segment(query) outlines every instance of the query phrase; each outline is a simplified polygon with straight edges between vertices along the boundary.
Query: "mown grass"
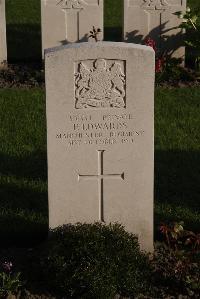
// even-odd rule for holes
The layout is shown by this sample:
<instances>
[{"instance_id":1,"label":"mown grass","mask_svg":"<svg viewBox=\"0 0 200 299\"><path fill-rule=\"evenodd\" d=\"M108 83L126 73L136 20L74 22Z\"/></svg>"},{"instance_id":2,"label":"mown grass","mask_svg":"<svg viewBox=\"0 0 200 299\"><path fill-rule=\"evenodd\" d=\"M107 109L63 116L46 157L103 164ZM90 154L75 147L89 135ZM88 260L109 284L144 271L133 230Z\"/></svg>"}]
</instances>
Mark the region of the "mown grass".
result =
<instances>
[{"instance_id":1,"label":"mown grass","mask_svg":"<svg viewBox=\"0 0 200 299\"><path fill-rule=\"evenodd\" d=\"M19 90L0 90L0 138L1 142L0 147L0 232L1 240L5 239L10 242L23 241L27 240L32 241L36 236L37 240L46 233L48 224L47 222L48 208L47 198L46 149L45 108L44 93L40 90Z\"/></svg>"},{"instance_id":2,"label":"mown grass","mask_svg":"<svg viewBox=\"0 0 200 299\"><path fill-rule=\"evenodd\" d=\"M195 88L167 89L159 88L156 93L155 120L155 197L156 203L155 207L156 223L165 220L182 220L186 223L187 227L198 230L200 226L200 203L199 199L200 189L200 136L199 132L200 128L200 104L199 100L200 94L200 88Z\"/></svg>"},{"instance_id":3,"label":"mown grass","mask_svg":"<svg viewBox=\"0 0 200 299\"><path fill-rule=\"evenodd\" d=\"M21 61L25 62L32 61L36 61L41 60L41 19L40 4L40 0L6 0L7 31L8 60L12 62Z\"/></svg>"},{"instance_id":4,"label":"mown grass","mask_svg":"<svg viewBox=\"0 0 200 299\"><path fill-rule=\"evenodd\" d=\"M27 244L39 241L47 233L48 225L47 175L46 146L45 95L41 89L25 90L2 90L0 92L0 137L1 141L0 148L0 234L1 242L16 244ZM183 220L190 229L198 230L200 226L200 204L199 200L200 188L200 116L200 88L180 88L168 89L158 88L156 92L155 111L155 230L160 221L174 221Z\"/></svg>"}]
</instances>

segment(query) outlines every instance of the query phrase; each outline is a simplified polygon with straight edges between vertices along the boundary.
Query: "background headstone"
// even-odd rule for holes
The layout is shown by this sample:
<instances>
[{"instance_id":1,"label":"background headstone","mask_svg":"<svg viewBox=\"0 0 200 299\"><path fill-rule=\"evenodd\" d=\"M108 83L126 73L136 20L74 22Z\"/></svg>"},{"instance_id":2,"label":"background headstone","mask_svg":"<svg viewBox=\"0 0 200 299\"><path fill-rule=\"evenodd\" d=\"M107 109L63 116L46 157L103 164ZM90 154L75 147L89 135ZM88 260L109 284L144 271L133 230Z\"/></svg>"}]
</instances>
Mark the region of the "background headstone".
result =
<instances>
[{"instance_id":1,"label":"background headstone","mask_svg":"<svg viewBox=\"0 0 200 299\"><path fill-rule=\"evenodd\" d=\"M172 55L172 57L180 58L184 59L185 55L185 48L181 45L183 45L182 29L176 28L181 24L182 20L175 13L179 11L185 12L186 8L186 0L124 0L124 40L129 42L140 43L148 37L150 37L156 41L157 47L159 49L162 51L166 51L166 53Z\"/></svg>"},{"instance_id":2,"label":"background headstone","mask_svg":"<svg viewBox=\"0 0 200 299\"><path fill-rule=\"evenodd\" d=\"M103 40L103 0L41 0L42 33L42 44L43 50L50 47L59 46L68 42L88 41L89 36L89 32L93 29L93 25L96 29L100 27L101 32L98 36L99 40Z\"/></svg>"},{"instance_id":3,"label":"background headstone","mask_svg":"<svg viewBox=\"0 0 200 299\"><path fill-rule=\"evenodd\" d=\"M0 64L1 64L7 61L7 52L6 35L6 26L5 9L5 0L0 0Z\"/></svg>"},{"instance_id":4,"label":"background headstone","mask_svg":"<svg viewBox=\"0 0 200 299\"><path fill-rule=\"evenodd\" d=\"M69 45L47 50L45 55L46 73L47 127L48 141L48 177L49 199L49 223L51 228L68 223L101 221L106 223L115 222L122 223L127 230L138 235L142 249L153 250L153 161L154 151L153 147L154 97L154 51L149 47L124 43L98 42L100 43L82 43Z\"/></svg>"}]
</instances>

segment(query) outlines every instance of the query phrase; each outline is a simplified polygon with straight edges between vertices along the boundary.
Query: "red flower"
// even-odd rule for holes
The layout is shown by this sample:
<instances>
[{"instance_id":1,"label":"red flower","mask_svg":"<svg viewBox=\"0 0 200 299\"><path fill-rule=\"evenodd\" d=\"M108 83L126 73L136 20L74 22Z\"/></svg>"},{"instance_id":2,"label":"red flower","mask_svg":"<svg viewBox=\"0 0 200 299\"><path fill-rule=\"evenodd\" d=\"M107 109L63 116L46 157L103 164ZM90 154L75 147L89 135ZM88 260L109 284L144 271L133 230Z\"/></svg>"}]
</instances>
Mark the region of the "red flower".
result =
<instances>
[{"instance_id":1,"label":"red flower","mask_svg":"<svg viewBox=\"0 0 200 299\"><path fill-rule=\"evenodd\" d=\"M158 73L162 72L163 70L164 60L163 58L159 58L158 55L158 53L156 53L157 55L156 54L155 68L155 72ZM148 46L149 46L154 49L155 52L157 52L156 43L154 40L149 37L145 40L145 45Z\"/></svg>"},{"instance_id":2,"label":"red flower","mask_svg":"<svg viewBox=\"0 0 200 299\"><path fill-rule=\"evenodd\" d=\"M162 72L163 64L163 59L159 58L160 59L156 59L155 66L155 72L157 73Z\"/></svg>"},{"instance_id":3,"label":"red flower","mask_svg":"<svg viewBox=\"0 0 200 299\"><path fill-rule=\"evenodd\" d=\"M152 47L156 53L157 48L156 50L156 42L152 39L149 37L145 40L145 45L148 46Z\"/></svg>"}]
</instances>

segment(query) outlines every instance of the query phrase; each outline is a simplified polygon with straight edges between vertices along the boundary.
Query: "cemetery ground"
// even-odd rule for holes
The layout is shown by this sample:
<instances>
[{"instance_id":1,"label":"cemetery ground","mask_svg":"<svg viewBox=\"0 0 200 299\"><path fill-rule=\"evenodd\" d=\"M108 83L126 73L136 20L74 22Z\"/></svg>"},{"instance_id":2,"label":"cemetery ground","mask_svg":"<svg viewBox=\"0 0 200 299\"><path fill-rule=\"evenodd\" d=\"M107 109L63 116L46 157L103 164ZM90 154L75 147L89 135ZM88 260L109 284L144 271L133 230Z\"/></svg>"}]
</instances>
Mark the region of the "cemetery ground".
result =
<instances>
[{"instance_id":1,"label":"cemetery ground","mask_svg":"<svg viewBox=\"0 0 200 299\"><path fill-rule=\"evenodd\" d=\"M46 131L45 108L45 93L43 88L21 89L0 89L0 101L1 109L0 114L1 124L0 129L1 141L1 158L0 221L1 248L10 248L9 250L3 249L3 256L15 263L15 267L24 273L26 281L28 276L26 266L31 264L29 260L34 248L46 238L48 229L47 169L46 154ZM199 120L200 106L199 102L200 92L200 87L187 88L157 88L155 100L155 241L160 238L159 227L161 223L179 222L183 221L186 228L195 232L199 232L200 222L199 199L200 187L199 183L200 177L200 160L199 149L200 145L199 134L200 124ZM28 248L22 250L17 247L23 247ZM38 292L33 289L33 293Z\"/></svg>"},{"instance_id":2,"label":"cemetery ground","mask_svg":"<svg viewBox=\"0 0 200 299\"><path fill-rule=\"evenodd\" d=\"M13 263L14 272L22 272L20 280L23 285L22 290L27 289L33 294L41 294L37 296L22 293L22 298L52 298L40 284L41 274L33 265L43 250L39 245L47 238L48 228L48 205L47 184L46 131L44 76L40 62L41 54L39 0L7 0L8 25L8 57L13 63L17 63L16 70L3 73L5 81L0 73L0 134L1 138L0 151L0 262L9 261ZM199 234L200 222L200 208L199 204L200 184L200 117L200 87L186 82L181 88L166 84L156 87L155 100L155 210L154 218L155 238L156 243L161 240L160 225L164 224L184 222L184 228ZM162 270L167 277L164 283L156 280L156 284L161 291L154 290L157 295L153 296L147 295L140 298L167 298L171 295L175 298L199 298L200 286L197 260L191 261L190 270L193 274L181 271L173 275L174 266L177 261L171 251L167 249L162 254L159 250L160 259L157 263L155 273L159 273L158 265L161 264L166 271ZM117 0L115 7L111 0L106 0L106 40L118 40L121 33L120 11L121 1ZM112 285L110 278L99 275L97 282L92 280L94 289L101 299L109 298L99 293L101 288ZM190 5L195 7L199 6L199 1L191 0ZM98 297L84 297L79 294L79 298L98 299ZM101 254L100 267L106 257ZM148 281L148 275L140 268L141 272ZM125 242L127 237L120 231L116 229L118 233L123 235ZM188 261L183 253L184 263L178 262L182 265ZM81 236L85 231L84 227L79 232ZM93 236L93 244L99 241ZM73 292L76 287L69 284ZM131 263L133 255L130 254L129 258ZM70 232L72 236L76 242L75 235ZM79 243L77 251L82 249ZM63 279L59 272L58 279ZM144 260L140 266L144 268ZM191 281L187 281L185 277L189 277ZM32 61L32 66L26 63ZM110 272L115 278L115 272ZM179 290L184 288L184 294ZM195 249L191 255L196 254ZM162 260L167 257L167 262ZM45 264L45 258L41 263Z\"/></svg>"},{"instance_id":3,"label":"cemetery ground","mask_svg":"<svg viewBox=\"0 0 200 299\"><path fill-rule=\"evenodd\" d=\"M46 135L45 104L45 93L43 89L0 89L0 96L1 109L0 113L1 125L0 129L1 139L1 197L1 224L0 228L1 238L11 243L37 240L46 233L48 224L47 189ZM200 143L199 131L200 127L199 115L200 111L199 99L200 95L200 87L191 88L157 88L155 102L155 199L156 203L155 210L155 229L161 222L176 221L183 221L189 229L197 231L200 226L199 195L200 191L200 157L199 153Z\"/></svg>"}]
</instances>

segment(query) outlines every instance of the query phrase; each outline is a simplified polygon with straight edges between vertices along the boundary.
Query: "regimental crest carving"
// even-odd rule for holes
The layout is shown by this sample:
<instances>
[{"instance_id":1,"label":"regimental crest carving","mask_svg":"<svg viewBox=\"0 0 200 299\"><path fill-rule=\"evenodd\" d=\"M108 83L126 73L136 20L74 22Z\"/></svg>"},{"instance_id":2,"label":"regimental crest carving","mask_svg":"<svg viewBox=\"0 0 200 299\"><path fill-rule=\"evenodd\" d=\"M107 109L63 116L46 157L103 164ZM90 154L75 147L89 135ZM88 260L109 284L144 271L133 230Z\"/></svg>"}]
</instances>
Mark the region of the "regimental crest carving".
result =
<instances>
[{"instance_id":1,"label":"regimental crest carving","mask_svg":"<svg viewBox=\"0 0 200 299\"><path fill-rule=\"evenodd\" d=\"M167 1L165 0L143 0L144 3L142 5L143 8L151 10L161 10L166 9L169 5Z\"/></svg>"},{"instance_id":2,"label":"regimental crest carving","mask_svg":"<svg viewBox=\"0 0 200 299\"><path fill-rule=\"evenodd\" d=\"M97 60L90 62L90 67L86 62L82 62L78 63L77 70L75 74L75 99L76 97L75 107L76 109L97 108L125 108L126 104L125 99L126 94L125 89L125 82L126 78L125 73L125 61L110 61L103 59L97 59Z\"/></svg>"},{"instance_id":3,"label":"regimental crest carving","mask_svg":"<svg viewBox=\"0 0 200 299\"><path fill-rule=\"evenodd\" d=\"M59 0L57 4L57 5L61 5L63 9L83 9L85 4L86 4L85 1L81 0Z\"/></svg>"}]
</instances>

